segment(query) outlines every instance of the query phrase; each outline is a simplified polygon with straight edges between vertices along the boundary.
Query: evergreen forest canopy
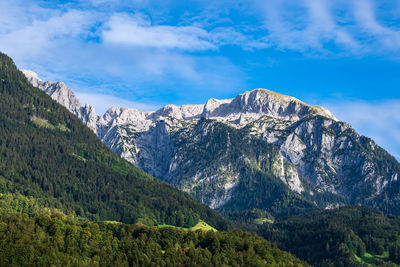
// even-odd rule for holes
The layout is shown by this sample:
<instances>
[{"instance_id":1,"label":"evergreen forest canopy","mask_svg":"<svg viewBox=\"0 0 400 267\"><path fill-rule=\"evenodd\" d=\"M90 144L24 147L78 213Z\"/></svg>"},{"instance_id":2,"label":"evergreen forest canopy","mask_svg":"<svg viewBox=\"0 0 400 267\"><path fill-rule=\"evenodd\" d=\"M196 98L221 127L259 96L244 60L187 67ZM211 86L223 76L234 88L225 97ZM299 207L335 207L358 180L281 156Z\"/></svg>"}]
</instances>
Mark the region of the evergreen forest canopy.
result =
<instances>
[{"instance_id":1,"label":"evergreen forest canopy","mask_svg":"<svg viewBox=\"0 0 400 267\"><path fill-rule=\"evenodd\" d=\"M69 220L57 213L50 216L40 215L33 217L16 213L0 216L0 262L8 266L23 266L27 265L48 266L146 266L286 266L307 266L309 265L280 250L275 246L255 234L243 231L226 232L200 231L188 231L166 228L149 227L142 225L128 225L119 223L99 222L78 222Z\"/></svg>"},{"instance_id":2,"label":"evergreen forest canopy","mask_svg":"<svg viewBox=\"0 0 400 267\"><path fill-rule=\"evenodd\" d=\"M398 266L395 264L400 264L400 218L396 216L386 215L381 212L375 211L368 207L358 207L347 207L278 220L273 224L266 223L259 227L258 233L271 242L276 242L279 248L288 251L315 266L366 266L370 264L382 266Z\"/></svg>"}]
</instances>

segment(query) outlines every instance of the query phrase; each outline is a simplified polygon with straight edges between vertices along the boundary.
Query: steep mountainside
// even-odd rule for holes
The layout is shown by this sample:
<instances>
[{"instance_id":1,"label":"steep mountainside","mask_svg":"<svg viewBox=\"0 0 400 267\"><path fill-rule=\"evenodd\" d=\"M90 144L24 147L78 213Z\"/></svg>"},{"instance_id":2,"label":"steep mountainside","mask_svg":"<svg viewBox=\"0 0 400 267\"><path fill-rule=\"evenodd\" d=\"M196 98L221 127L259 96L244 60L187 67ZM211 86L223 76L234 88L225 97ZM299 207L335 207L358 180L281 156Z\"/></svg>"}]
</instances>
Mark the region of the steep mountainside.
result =
<instances>
[{"instance_id":1,"label":"steep mountainside","mask_svg":"<svg viewBox=\"0 0 400 267\"><path fill-rule=\"evenodd\" d=\"M231 225L219 215L192 197L163 182L148 175L113 153L75 116L40 90L32 86L6 55L0 53L0 194L20 195L35 199L35 203L51 208L57 208L68 214L94 220L113 220L127 223L168 224L179 226L193 226L201 219L218 229L228 229Z\"/></svg>"},{"instance_id":2,"label":"steep mountainside","mask_svg":"<svg viewBox=\"0 0 400 267\"><path fill-rule=\"evenodd\" d=\"M32 72L24 71L29 80L65 106L91 128L108 147L141 169L193 195L209 206L223 212L231 212L236 210L263 209L278 217L319 208L330 208L348 204L366 204L386 212L400 214L400 165L397 160L368 138L358 135L351 126L336 119L327 109L317 106L311 106L294 98L263 89L256 89L239 95L233 99L219 100L211 99L204 105L168 105L154 112L148 112L125 108L111 108L102 116L97 116L91 106L81 107L73 92L62 83L43 82Z\"/></svg>"}]
</instances>

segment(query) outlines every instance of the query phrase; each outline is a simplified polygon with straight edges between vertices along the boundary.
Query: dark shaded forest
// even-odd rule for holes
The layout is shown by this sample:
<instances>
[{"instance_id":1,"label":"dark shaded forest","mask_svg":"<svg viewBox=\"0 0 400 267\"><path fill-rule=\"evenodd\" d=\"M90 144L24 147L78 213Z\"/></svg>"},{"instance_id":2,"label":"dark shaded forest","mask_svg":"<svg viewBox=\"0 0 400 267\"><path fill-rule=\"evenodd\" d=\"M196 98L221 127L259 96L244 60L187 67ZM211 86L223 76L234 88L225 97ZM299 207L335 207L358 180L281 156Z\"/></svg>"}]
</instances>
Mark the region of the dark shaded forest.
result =
<instances>
[{"instance_id":1,"label":"dark shaded forest","mask_svg":"<svg viewBox=\"0 0 400 267\"><path fill-rule=\"evenodd\" d=\"M258 233L271 242L276 242L281 249L289 251L298 257L316 266L359 266L367 263L382 266L394 266L400 263L400 218L396 216L386 215L381 212L375 211L368 207L346 207L338 209L315 213L279 220L272 224L264 224L258 228Z\"/></svg>"}]
</instances>

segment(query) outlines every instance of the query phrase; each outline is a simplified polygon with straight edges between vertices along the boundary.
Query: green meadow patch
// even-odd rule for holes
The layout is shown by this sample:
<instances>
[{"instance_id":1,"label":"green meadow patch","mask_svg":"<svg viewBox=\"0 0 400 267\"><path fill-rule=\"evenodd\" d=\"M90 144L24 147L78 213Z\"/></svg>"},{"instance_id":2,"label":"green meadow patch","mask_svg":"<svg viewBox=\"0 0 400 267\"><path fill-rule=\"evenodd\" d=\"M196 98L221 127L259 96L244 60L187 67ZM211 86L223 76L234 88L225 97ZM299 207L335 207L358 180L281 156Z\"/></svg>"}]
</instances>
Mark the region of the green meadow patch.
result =
<instances>
[{"instance_id":1,"label":"green meadow patch","mask_svg":"<svg viewBox=\"0 0 400 267\"><path fill-rule=\"evenodd\" d=\"M199 230L208 231L212 231L217 232L217 230L202 220L198 220L200 221L194 226L190 228L179 227L171 225L164 224L156 226L159 228L164 228L168 227L177 229L181 229L187 231L194 231Z\"/></svg>"},{"instance_id":2,"label":"green meadow patch","mask_svg":"<svg viewBox=\"0 0 400 267\"><path fill-rule=\"evenodd\" d=\"M377 260L384 261L388 260L389 254L389 253L390 252L386 251L381 255L373 255L367 252L365 253L363 257L358 257L360 256L355 255L355 259L356 258L358 262L365 263L371 265L375 265Z\"/></svg>"}]
</instances>

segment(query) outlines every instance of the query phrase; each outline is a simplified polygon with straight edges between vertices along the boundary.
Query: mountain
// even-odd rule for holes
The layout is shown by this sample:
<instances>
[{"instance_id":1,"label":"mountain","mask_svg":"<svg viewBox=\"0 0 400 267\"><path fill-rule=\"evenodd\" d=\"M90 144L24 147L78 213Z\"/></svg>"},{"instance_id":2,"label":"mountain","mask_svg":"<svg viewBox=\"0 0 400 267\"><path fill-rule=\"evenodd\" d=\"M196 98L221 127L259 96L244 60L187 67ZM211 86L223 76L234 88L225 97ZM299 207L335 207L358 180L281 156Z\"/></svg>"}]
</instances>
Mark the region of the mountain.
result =
<instances>
[{"instance_id":1,"label":"mountain","mask_svg":"<svg viewBox=\"0 0 400 267\"><path fill-rule=\"evenodd\" d=\"M31 83L36 85L75 114L94 131L104 144L139 168L194 196L208 206L230 216L236 212L258 209L267 211L275 217L280 217L351 204L368 205L388 213L400 214L400 165L396 159L368 138L360 135L347 123L337 120L330 111L322 107L309 105L295 98L283 95L264 89L257 89L243 93L232 99L219 100L210 98L205 105L168 105L154 112L149 112L128 108L111 108L102 116L96 115L92 106L82 107L73 92L62 83L42 82L33 72L23 71Z\"/></svg>"},{"instance_id":2,"label":"mountain","mask_svg":"<svg viewBox=\"0 0 400 267\"><path fill-rule=\"evenodd\" d=\"M111 220L129 223L144 223L149 225L166 224L190 227L194 225L201 219L218 229L225 230L231 227L229 222L191 196L143 172L113 153L99 141L95 134L75 116L40 90L32 86L25 77L15 66L11 59L0 53L0 194L20 194L27 197L31 197L42 206L59 209L67 214L93 220ZM67 94L65 95L73 103L74 98ZM17 205L22 209L26 205Z\"/></svg>"},{"instance_id":3,"label":"mountain","mask_svg":"<svg viewBox=\"0 0 400 267\"><path fill-rule=\"evenodd\" d=\"M221 230L228 230L232 225L215 212L189 195L141 171L109 150L78 118L37 88L33 87L7 56L0 52L0 265L7 266L207 266L308 266L308 264L283 251L257 235L244 231L220 232L209 225ZM60 98L67 97L74 106L73 94L59 94Z\"/></svg>"}]
</instances>

